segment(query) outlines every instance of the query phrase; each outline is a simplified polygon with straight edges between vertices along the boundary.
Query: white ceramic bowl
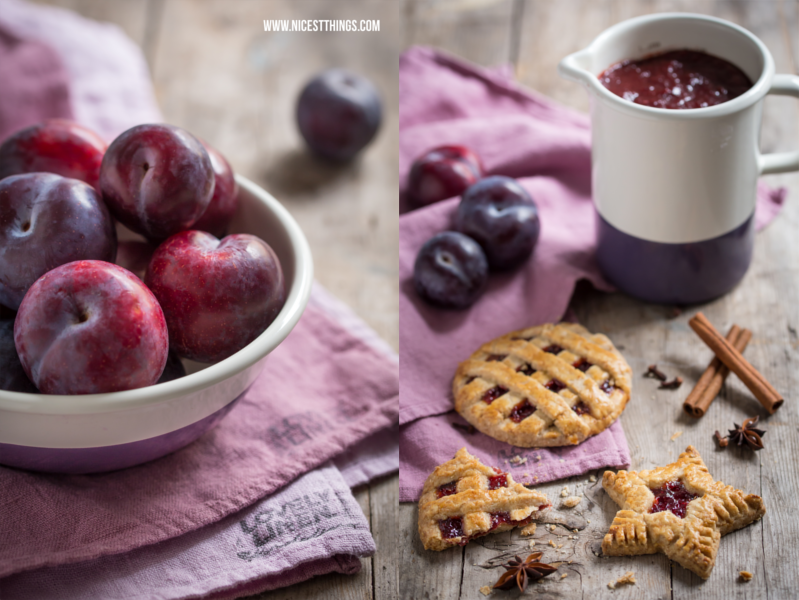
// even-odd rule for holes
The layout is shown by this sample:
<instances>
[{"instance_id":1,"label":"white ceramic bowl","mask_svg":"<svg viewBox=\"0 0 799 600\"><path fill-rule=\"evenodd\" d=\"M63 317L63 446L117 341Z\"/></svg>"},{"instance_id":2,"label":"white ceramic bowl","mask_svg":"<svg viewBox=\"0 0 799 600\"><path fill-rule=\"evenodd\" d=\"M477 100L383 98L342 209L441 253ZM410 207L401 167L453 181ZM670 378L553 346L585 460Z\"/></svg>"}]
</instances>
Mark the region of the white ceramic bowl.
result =
<instances>
[{"instance_id":1,"label":"white ceramic bowl","mask_svg":"<svg viewBox=\"0 0 799 600\"><path fill-rule=\"evenodd\" d=\"M39 471L66 473L88 473L114 470L143 463L174 451L192 442L222 419L260 373L269 353L281 343L300 319L309 298L313 277L313 266L310 248L298 224L278 201L263 189L245 178L236 176L240 189L238 209L230 228L232 233L252 233L270 244L280 259L286 281L287 299L276 319L257 339L231 357L210 366L189 365L189 376L150 387L113 393L72 396L42 395L0 391L0 464Z\"/></svg>"}]
</instances>

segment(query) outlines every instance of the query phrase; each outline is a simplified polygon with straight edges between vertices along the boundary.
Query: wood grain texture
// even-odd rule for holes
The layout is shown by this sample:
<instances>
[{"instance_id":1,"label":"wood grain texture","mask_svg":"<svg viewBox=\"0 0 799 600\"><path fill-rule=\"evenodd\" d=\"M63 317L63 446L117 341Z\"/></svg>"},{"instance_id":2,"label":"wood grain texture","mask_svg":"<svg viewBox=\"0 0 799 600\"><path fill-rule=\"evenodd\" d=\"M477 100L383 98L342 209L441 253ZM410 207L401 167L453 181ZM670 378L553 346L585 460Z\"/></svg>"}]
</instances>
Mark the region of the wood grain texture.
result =
<instances>
[{"instance_id":1,"label":"wood grain texture","mask_svg":"<svg viewBox=\"0 0 799 600\"><path fill-rule=\"evenodd\" d=\"M71 9L87 17L116 24L144 50L165 121L182 127L208 141L225 155L235 170L263 186L283 203L302 226L314 254L316 279L369 323L393 348L398 349L398 157L397 126L398 99L397 60L400 44L397 6L390 0L178 0L36 0L41 3ZM305 82L322 69L342 66L369 77L380 91L384 109L383 124L374 142L350 165L336 167L319 162L308 154L294 124L294 102ZM369 520L380 551L379 556L362 560L362 571L354 576L331 575L251 598L358 599L390 600L397 597L396 540L397 522L397 476L358 489L356 497ZM263 19L380 19L380 32L324 33L265 33Z\"/></svg>"},{"instance_id":2,"label":"wood grain texture","mask_svg":"<svg viewBox=\"0 0 799 600\"><path fill-rule=\"evenodd\" d=\"M793 300L799 293L799 241L794 233L799 225L799 178L795 173L764 178L770 185L788 187L789 198L781 215L756 237L754 261L743 282L727 296L701 306L690 307L674 318L674 307L645 304L618 294L604 294L580 285L571 304L581 322L593 331L606 333L623 352L634 371L633 398L621 418L631 450L633 470L645 469L672 462L689 443L697 447L715 478L763 497L768 511L762 522L723 537L713 573L708 583L659 555L624 558L595 556L617 509L598 482L589 481L589 475L539 486L556 504L546 520L565 520L586 526L576 534L557 524L553 533L539 524L534 539L546 562L568 561L556 575L532 586L524 596L547 598L792 598L799 586L799 519L795 517L799 485L799 469L794 458L799 448L799 408L792 392L798 384L799 309ZM763 40L774 56L777 72L796 73L799 62L798 5L794 1L675 0L525 0L517 55L498 56L494 40L489 51L471 50L474 60L486 66L512 62L521 82L571 107L588 110L587 93L578 85L559 79L555 68L562 57L586 46L596 35L614 23L638 15L669 10L712 14L745 26ZM425 552L418 541L415 504L400 506L401 569L413 574L401 581L401 598L483 599L480 587L494 583L503 569L486 569L512 555L530 553L529 542L513 532L482 538L463 548L440 553ZM752 329L754 336L744 355L786 396L785 405L770 418L741 382L731 376L704 418L696 420L682 412L682 403L712 355L687 325L688 318L701 309L717 328L726 332L733 322ZM799 115L794 98L767 98L760 141L762 152L794 150L799 146ZM719 450L711 436L757 414L767 432L764 450L757 453L735 447ZM679 390L658 390L656 381L642 377L648 365L655 362L671 377L679 375L686 381ZM425 38L414 24L402 25L415 34L403 36L403 43L433 43L453 53L462 41ZM565 485L585 498L575 509L559 507L560 491ZM607 585L628 571L634 571L638 584L610 590ZM737 573L745 569L755 574L752 582L740 583ZM505 30L509 40L515 35L512 22ZM501 597L518 597L518 592L505 592ZM404 18L413 18L414 12L406 10Z\"/></svg>"}]
</instances>

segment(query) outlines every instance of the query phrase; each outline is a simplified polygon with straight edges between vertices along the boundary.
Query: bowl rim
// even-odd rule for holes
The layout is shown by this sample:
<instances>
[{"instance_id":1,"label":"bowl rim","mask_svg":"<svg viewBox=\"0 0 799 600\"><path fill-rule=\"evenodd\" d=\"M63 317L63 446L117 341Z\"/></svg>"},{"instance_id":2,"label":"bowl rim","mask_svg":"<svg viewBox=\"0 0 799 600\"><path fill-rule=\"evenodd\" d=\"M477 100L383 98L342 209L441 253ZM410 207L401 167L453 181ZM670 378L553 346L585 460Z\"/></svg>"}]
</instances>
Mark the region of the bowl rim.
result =
<instances>
[{"instance_id":1,"label":"bowl rim","mask_svg":"<svg viewBox=\"0 0 799 600\"><path fill-rule=\"evenodd\" d=\"M273 322L252 342L231 356L202 370L185 377L152 386L110 393L77 395L58 395L36 394L0 390L0 411L59 415L108 413L152 405L194 393L226 380L262 359L282 342L298 322L308 303L313 283L313 260L310 247L305 236L297 222L280 202L260 186L243 176L235 174L237 184L267 206L287 234L294 251L294 277L283 307Z\"/></svg>"}]
</instances>

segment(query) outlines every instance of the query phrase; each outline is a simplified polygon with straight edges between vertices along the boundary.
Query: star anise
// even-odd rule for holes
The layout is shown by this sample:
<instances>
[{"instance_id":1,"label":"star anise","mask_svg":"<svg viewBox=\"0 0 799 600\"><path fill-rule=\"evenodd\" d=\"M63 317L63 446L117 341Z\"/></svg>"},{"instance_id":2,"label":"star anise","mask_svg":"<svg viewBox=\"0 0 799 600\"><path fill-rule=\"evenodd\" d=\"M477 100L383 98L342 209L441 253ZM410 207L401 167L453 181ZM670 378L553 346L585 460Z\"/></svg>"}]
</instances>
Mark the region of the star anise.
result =
<instances>
[{"instance_id":1,"label":"star anise","mask_svg":"<svg viewBox=\"0 0 799 600\"><path fill-rule=\"evenodd\" d=\"M536 581L557 571L557 567L537 561L542 557L543 552L537 552L529 555L524 561L517 554L514 559L502 565L507 570L492 587L495 589L511 589L514 584L517 584L521 592L525 592L528 580Z\"/></svg>"},{"instance_id":2,"label":"star anise","mask_svg":"<svg viewBox=\"0 0 799 600\"><path fill-rule=\"evenodd\" d=\"M764 448L762 436L767 432L755 427L759 420L759 416L755 416L744 420L742 425L735 424L735 429L729 431L729 442L735 443L739 446L745 444L753 450L758 450Z\"/></svg>"}]
</instances>

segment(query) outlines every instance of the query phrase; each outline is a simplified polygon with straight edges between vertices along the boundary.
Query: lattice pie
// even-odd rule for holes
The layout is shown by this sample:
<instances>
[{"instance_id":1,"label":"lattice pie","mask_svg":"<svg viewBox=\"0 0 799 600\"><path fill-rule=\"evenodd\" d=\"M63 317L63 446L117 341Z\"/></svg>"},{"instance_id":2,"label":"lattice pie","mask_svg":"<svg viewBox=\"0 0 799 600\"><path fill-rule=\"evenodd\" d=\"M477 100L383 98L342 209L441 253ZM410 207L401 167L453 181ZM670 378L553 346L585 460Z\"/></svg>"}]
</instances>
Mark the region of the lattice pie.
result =
<instances>
[{"instance_id":1,"label":"lattice pie","mask_svg":"<svg viewBox=\"0 0 799 600\"><path fill-rule=\"evenodd\" d=\"M528 524L538 512L550 506L545 495L529 489L513 480L511 474L484 465L464 448L457 452L453 459L437 467L426 480L419 502L419 533L425 549L439 551L457 545L464 545L472 539L489 533L500 532Z\"/></svg>"},{"instance_id":2,"label":"lattice pie","mask_svg":"<svg viewBox=\"0 0 799 600\"><path fill-rule=\"evenodd\" d=\"M592 334L578 324L562 323L557 325L547 324L509 333L485 344L468 359L460 364L453 381L453 392L456 410L477 429L494 438L521 447L563 446L577 444L607 428L623 411L631 393L631 368L606 336L599 334Z\"/></svg>"},{"instance_id":3,"label":"lattice pie","mask_svg":"<svg viewBox=\"0 0 799 600\"><path fill-rule=\"evenodd\" d=\"M713 479L695 448L689 445L676 462L656 469L637 472L620 471L616 474L606 470L603 477L603 487L614 501L621 507L602 543L604 555L631 555L663 553L676 562L703 578L708 578L714 566L721 536L741 528L761 518L766 512L760 496L744 493Z\"/></svg>"}]
</instances>

